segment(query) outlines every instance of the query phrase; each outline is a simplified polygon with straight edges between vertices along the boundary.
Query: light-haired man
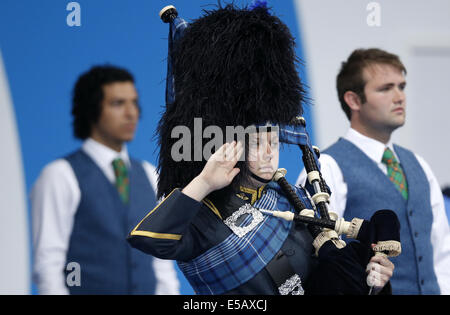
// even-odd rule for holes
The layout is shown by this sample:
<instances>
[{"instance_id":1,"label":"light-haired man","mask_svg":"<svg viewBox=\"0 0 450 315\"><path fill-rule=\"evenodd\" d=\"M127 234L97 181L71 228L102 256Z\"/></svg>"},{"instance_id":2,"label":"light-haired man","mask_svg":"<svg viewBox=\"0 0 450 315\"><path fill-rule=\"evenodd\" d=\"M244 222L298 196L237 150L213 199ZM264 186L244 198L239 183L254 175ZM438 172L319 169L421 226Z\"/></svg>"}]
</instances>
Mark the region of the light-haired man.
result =
<instances>
[{"instance_id":1,"label":"light-haired man","mask_svg":"<svg viewBox=\"0 0 450 315\"><path fill-rule=\"evenodd\" d=\"M320 158L323 177L331 189L330 209L347 219L355 217L367 219L378 209L391 209L395 211L401 223L401 232L402 252L400 256L392 259L395 265L394 275L391 279L393 294L450 294L450 230L446 216L442 194L437 181L430 167L423 158L407 149L392 143L391 134L405 123L406 111L406 69L398 56L374 47L373 49L356 49L343 64L337 77L337 89L340 103L350 122L350 128L346 135L324 151ZM305 183L305 170L299 176L298 183Z\"/></svg>"}]
</instances>

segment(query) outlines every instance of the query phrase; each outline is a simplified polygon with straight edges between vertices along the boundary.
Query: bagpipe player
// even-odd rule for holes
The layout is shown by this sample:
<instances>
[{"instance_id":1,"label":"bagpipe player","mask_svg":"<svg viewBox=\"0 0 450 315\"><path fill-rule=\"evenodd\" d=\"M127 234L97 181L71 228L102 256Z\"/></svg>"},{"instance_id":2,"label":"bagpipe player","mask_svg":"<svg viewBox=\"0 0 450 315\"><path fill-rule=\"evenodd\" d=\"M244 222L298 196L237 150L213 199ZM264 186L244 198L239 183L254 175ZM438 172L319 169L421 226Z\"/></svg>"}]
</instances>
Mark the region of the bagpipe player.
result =
<instances>
[{"instance_id":1,"label":"bagpipe player","mask_svg":"<svg viewBox=\"0 0 450 315\"><path fill-rule=\"evenodd\" d=\"M284 190L274 176L278 169L280 141L290 143L298 139L304 147L310 148L306 132L301 125L294 129L293 140L288 141L291 134L287 127L301 114L304 100L304 88L296 68L299 61L295 54L295 42L287 26L267 8L264 1L257 1L242 9L230 4L208 11L188 25L178 17L175 7L169 7L161 13L163 19L170 24L168 70L166 93L166 107L158 126L160 152L158 163L159 176L158 195L162 200L158 206L149 212L129 234L128 241L134 247L159 258L175 260L197 294L293 294L361 294L390 292L389 280L395 267L385 255L373 255L374 229L381 230L381 234L390 234L384 227L397 225L379 225L382 220L393 220L388 216L380 216L362 226L367 227L360 240L344 245L342 240L336 239L330 231L311 224L284 219L270 214L275 211L300 215L291 198L308 209L316 209L309 192L302 187L287 185ZM228 127L242 127L246 132L217 146L211 156L204 156L198 161L174 159L172 147L178 140L171 135L176 126L183 126L191 131L191 157L204 150L204 142L195 138L195 118L201 118L202 128L218 128L225 134ZM397 238L394 230L387 238Z\"/></svg>"}]
</instances>

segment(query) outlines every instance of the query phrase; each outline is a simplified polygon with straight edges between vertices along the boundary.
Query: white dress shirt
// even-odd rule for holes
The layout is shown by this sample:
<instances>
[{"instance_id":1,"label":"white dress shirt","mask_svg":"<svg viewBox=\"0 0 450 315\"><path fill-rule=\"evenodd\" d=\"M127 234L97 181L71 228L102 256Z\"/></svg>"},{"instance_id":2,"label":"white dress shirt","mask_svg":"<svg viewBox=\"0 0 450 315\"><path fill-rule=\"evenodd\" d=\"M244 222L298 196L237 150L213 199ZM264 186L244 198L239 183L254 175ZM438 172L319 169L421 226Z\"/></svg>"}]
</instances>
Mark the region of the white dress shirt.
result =
<instances>
[{"instance_id":1,"label":"white dress shirt","mask_svg":"<svg viewBox=\"0 0 450 315\"><path fill-rule=\"evenodd\" d=\"M81 200L81 192L74 172L68 161L64 159L58 159L47 165L42 171L31 192L32 224L32 232L34 255L33 278L38 288L40 294L68 294L69 292L65 285L66 281L64 272L68 248L76 211ZM111 183L115 183L115 176L112 161L117 158L123 159L128 168L131 164L125 144L121 152L117 152L89 138L82 144L82 149L99 167ZM157 282L155 294L179 294L179 283L173 261L155 258L153 260L153 268ZM149 163L143 160L143 167L154 191L156 191L157 181L156 168Z\"/></svg>"},{"instance_id":2,"label":"white dress shirt","mask_svg":"<svg viewBox=\"0 0 450 315\"><path fill-rule=\"evenodd\" d=\"M430 198L433 217L433 222L431 230L431 243L433 247L433 252L434 266L439 285L441 290L441 294L450 294L450 230L447 218L443 196L438 182L427 162L421 157L416 154L414 154L426 175L430 188ZM336 161L330 155L321 153L320 158L321 172L324 179L332 192L330 199L329 209L342 217L345 210L347 198L347 185L344 180L342 172ZM371 138L365 136L351 128L343 138L349 141L356 146L378 165L378 167L387 175L387 166L382 162L382 158L385 148L388 147L393 151L399 163L401 162L395 152L392 142L385 144ZM306 173L304 169L299 176L297 183L304 185L306 178Z\"/></svg>"}]
</instances>

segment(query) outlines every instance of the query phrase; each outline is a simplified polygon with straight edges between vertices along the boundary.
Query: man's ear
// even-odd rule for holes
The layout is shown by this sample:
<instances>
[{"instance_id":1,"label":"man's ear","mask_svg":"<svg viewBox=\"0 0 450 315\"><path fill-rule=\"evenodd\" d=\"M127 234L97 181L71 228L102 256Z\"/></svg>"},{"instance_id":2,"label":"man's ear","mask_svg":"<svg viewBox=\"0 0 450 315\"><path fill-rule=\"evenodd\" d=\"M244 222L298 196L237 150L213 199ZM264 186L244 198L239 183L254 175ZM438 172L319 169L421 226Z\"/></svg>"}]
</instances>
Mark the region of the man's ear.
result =
<instances>
[{"instance_id":1,"label":"man's ear","mask_svg":"<svg viewBox=\"0 0 450 315\"><path fill-rule=\"evenodd\" d=\"M360 97L354 92L352 91L348 91L344 93L344 100L349 107L351 111L359 111L360 108L362 104L361 101Z\"/></svg>"}]
</instances>

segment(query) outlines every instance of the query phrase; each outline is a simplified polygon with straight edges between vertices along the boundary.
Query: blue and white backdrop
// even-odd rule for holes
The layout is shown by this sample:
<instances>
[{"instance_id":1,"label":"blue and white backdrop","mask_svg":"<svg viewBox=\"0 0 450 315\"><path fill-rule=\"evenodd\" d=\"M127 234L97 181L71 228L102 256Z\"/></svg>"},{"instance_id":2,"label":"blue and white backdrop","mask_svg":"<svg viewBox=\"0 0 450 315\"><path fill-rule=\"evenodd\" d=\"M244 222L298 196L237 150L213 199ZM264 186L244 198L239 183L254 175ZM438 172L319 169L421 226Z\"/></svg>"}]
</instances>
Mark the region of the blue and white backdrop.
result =
<instances>
[{"instance_id":1,"label":"blue and white backdrop","mask_svg":"<svg viewBox=\"0 0 450 315\"><path fill-rule=\"evenodd\" d=\"M2 152L0 159L0 294L38 294L31 282L31 266L32 260L28 193L45 164L77 148L81 144L72 137L70 109L71 92L77 76L95 64L111 63L127 68L135 75L143 112L136 138L128 147L133 156L156 163L157 147L153 135L164 104L164 97L168 26L159 20L158 11L169 3L175 5L183 18L189 21L201 15L201 10L211 8L217 0L135 0L131 1L117 0L76 1L56 0L1 0L0 5L0 129ZM297 39L297 53L305 62L305 66L299 69L304 82L308 84L311 103L305 114L313 143L325 148L348 128L348 123L338 104L334 84L335 77L341 62L353 49L361 47L380 47L400 55L408 69L408 90L409 104L407 124L395 134L395 139L423 156L431 164L442 186L450 183L450 173L446 165L450 151L447 140L449 129L447 121L450 116L450 18L450 2L446 0L378 0L274 0L268 1L274 12L283 19ZM288 179L294 183L302 167L298 148L284 147L281 156L281 165L288 169ZM192 290L181 275L181 294L193 294ZM235 1L238 5L247 4L252 0Z\"/></svg>"}]
</instances>

